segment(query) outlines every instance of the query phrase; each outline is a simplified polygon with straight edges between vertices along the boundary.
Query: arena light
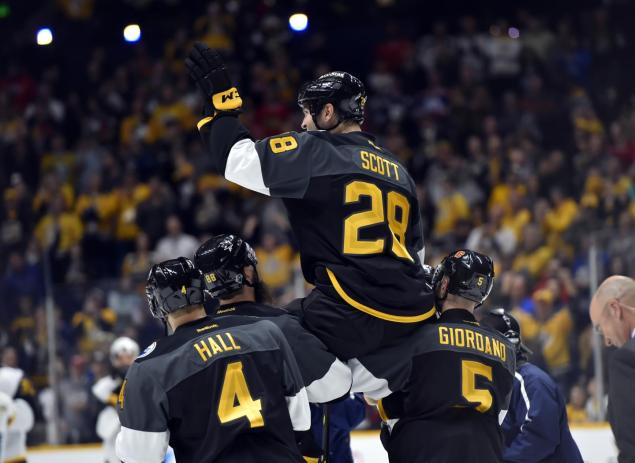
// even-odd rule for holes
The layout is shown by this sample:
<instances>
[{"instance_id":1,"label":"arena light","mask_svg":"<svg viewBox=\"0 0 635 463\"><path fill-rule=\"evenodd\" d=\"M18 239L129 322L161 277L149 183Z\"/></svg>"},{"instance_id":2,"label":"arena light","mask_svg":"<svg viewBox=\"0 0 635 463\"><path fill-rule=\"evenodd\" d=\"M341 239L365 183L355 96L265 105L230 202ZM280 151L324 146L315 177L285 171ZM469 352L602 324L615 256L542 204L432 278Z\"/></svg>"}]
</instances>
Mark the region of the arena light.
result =
<instances>
[{"instance_id":1,"label":"arena light","mask_svg":"<svg viewBox=\"0 0 635 463\"><path fill-rule=\"evenodd\" d=\"M289 18L289 25L292 30L297 32L301 32L307 29L308 25L308 18L306 14L300 13L294 13Z\"/></svg>"},{"instance_id":2,"label":"arena light","mask_svg":"<svg viewBox=\"0 0 635 463\"><path fill-rule=\"evenodd\" d=\"M124 28L123 33L124 38L126 42L132 43L140 41L141 36L141 30L139 24L129 24Z\"/></svg>"},{"instance_id":3,"label":"arena light","mask_svg":"<svg viewBox=\"0 0 635 463\"><path fill-rule=\"evenodd\" d=\"M508 36L512 39L518 39L520 35L520 32L518 28L514 27L510 27L508 30Z\"/></svg>"},{"instance_id":4,"label":"arena light","mask_svg":"<svg viewBox=\"0 0 635 463\"><path fill-rule=\"evenodd\" d=\"M45 46L51 44L53 41L53 34L51 29L49 28L43 28L39 29L36 36L36 40L37 44L41 46Z\"/></svg>"},{"instance_id":5,"label":"arena light","mask_svg":"<svg viewBox=\"0 0 635 463\"><path fill-rule=\"evenodd\" d=\"M8 3L3 2L1 3L0 4L0 18L5 18L9 16L10 14L10 7Z\"/></svg>"}]
</instances>

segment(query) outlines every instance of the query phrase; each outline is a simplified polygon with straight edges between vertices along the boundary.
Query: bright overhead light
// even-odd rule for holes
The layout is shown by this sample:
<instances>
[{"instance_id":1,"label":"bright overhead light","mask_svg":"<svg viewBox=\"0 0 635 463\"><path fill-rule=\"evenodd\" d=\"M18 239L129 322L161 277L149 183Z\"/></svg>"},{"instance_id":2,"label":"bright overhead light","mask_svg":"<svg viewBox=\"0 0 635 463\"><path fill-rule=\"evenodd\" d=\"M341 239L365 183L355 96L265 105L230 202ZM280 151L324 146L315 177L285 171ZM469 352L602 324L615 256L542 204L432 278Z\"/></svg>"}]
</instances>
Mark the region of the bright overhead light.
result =
<instances>
[{"instance_id":1,"label":"bright overhead light","mask_svg":"<svg viewBox=\"0 0 635 463\"><path fill-rule=\"evenodd\" d=\"M139 41L141 37L141 30L139 24L129 24L124 28L123 33L124 38L126 42L130 42L131 43Z\"/></svg>"},{"instance_id":2,"label":"bright overhead light","mask_svg":"<svg viewBox=\"0 0 635 463\"><path fill-rule=\"evenodd\" d=\"M53 41L53 34L50 28L42 28L38 30L36 37L36 41L38 45L43 46L51 44Z\"/></svg>"},{"instance_id":3,"label":"bright overhead light","mask_svg":"<svg viewBox=\"0 0 635 463\"><path fill-rule=\"evenodd\" d=\"M306 14L300 13L295 13L289 17L289 24L290 28L294 31L299 32L306 30L308 26L308 18Z\"/></svg>"}]
</instances>

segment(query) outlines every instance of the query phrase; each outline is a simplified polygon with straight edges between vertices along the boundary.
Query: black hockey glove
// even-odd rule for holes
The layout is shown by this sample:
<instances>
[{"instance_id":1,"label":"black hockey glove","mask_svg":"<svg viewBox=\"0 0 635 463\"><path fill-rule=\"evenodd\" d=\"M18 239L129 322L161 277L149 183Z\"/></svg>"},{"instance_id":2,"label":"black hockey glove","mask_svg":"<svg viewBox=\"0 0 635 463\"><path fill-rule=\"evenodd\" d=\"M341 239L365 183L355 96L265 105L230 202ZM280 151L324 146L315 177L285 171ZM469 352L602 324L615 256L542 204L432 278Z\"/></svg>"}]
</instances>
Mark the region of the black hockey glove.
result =
<instances>
[{"instance_id":1,"label":"black hockey glove","mask_svg":"<svg viewBox=\"0 0 635 463\"><path fill-rule=\"evenodd\" d=\"M191 77L196 83L205 96L204 118L196 124L199 130L206 124L212 121L222 112L231 113L239 112L242 105L242 100L237 89L232 83L229 75L220 54L201 43L196 43L186 59L185 64Z\"/></svg>"}]
</instances>

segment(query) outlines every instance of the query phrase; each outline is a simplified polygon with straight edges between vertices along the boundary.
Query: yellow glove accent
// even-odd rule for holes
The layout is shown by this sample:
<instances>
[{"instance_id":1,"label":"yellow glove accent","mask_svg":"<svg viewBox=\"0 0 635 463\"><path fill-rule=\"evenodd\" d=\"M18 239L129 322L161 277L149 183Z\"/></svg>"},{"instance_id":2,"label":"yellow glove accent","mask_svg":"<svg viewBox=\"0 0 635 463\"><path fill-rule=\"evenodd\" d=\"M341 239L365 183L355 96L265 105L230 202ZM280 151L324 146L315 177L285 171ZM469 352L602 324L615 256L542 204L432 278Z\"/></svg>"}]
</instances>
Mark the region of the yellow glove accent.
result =
<instances>
[{"instance_id":1,"label":"yellow glove accent","mask_svg":"<svg viewBox=\"0 0 635 463\"><path fill-rule=\"evenodd\" d=\"M242 100L235 86L231 88L222 92L214 94L212 97L212 102L215 109L219 111L229 111L239 109L242 105Z\"/></svg>"},{"instance_id":2,"label":"yellow glove accent","mask_svg":"<svg viewBox=\"0 0 635 463\"><path fill-rule=\"evenodd\" d=\"M201 130L201 128L214 119L214 116L208 116L198 121L197 126L198 130Z\"/></svg>"},{"instance_id":3,"label":"yellow glove accent","mask_svg":"<svg viewBox=\"0 0 635 463\"><path fill-rule=\"evenodd\" d=\"M319 462L319 458L310 457L306 456L303 456L303 460L304 459L306 463L317 463Z\"/></svg>"}]
</instances>

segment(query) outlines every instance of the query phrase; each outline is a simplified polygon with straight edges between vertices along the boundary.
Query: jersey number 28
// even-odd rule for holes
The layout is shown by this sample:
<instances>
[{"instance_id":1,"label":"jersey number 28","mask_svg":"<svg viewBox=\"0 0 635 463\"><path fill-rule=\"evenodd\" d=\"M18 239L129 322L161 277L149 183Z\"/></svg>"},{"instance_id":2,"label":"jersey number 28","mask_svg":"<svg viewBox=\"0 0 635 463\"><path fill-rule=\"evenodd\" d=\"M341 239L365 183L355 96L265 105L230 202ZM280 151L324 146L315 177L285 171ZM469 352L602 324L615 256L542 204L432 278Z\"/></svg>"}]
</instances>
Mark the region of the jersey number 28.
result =
<instances>
[{"instance_id":1,"label":"jersey number 28","mask_svg":"<svg viewBox=\"0 0 635 463\"><path fill-rule=\"evenodd\" d=\"M221 423L225 423L233 421L243 417L248 418L251 428L261 427L264 426L264 420L261 412L262 408L260 399L254 400L248 388L243 369L242 361L234 362L228 364L226 370L220 397L218 409L218 416Z\"/></svg>"},{"instance_id":2,"label":"jersey number 28","mask_svg":"<svg viewBox=\"0 0 635 463\"><path fill-rule=\"evenodd\" d=\"M345 186L345 204L358 203L362 197L369 197L371 202L370 210L355 213L347 217L344 222L343 253L351 255L364 255L379 254L384 252L385 242L383 238L372 240L363 240L359 238L359 230L362 228L383 223L387 220L392 240L391 252L397 257L414 261L408 252L406 246L406 232L408 227L410 207L408 199L403 195L395 191L388 192L384 201L383 193L379 187L372 183L361 181L353 181Z\"/></svg>"}]
</instances>

